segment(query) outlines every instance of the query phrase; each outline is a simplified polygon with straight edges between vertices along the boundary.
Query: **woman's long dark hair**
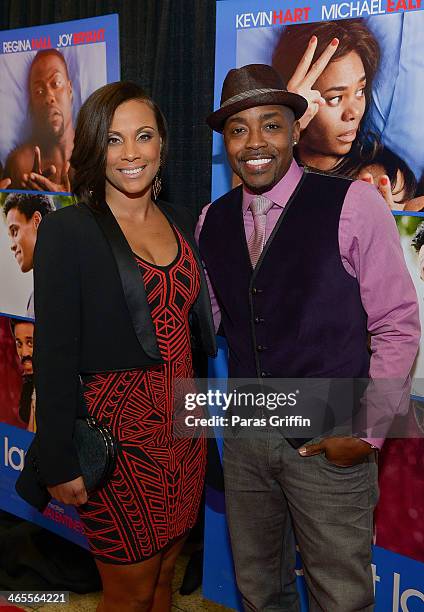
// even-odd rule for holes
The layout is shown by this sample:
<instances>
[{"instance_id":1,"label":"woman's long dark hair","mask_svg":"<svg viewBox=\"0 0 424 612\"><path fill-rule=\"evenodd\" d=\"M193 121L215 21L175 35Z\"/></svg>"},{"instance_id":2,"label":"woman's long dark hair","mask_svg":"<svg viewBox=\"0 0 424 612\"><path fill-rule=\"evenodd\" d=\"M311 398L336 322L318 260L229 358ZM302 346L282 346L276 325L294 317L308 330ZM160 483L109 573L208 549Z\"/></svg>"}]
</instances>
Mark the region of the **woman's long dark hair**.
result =
<instances>
[{"instance_id":1,"label":"woman's long dark hair","mask_svg":"<svg viewBox=\"0 0 424 612\"><path fill-rule=\"evenodd\" d=\"M130 100L137 100L145 103L153 110L162 142L161 155L161 163L166 156L167 144L167 132L166 121L161 111L157 105L140 86L131 82L116 82L104 86L93 92L83 104L78 115L75 133L75 143L70 162L74 172L72 182L72 190L78 199L94 207L101 207L105 201L105 183L106 161L109 129L116 109L123 103Z\"/></svg>"},{"instance_id":2,"label":"woman's long dark hair","mask_svg":"<svg viewBox=\"0 0 424 612\"><path fill-rule=\"evenodd\" d=\"M359 56L363 64L366 78L365 97L366 101L365 116L371 100L372 85L380 62L380 47L374 35L369 29L362 18L327 22L294 25L286 27L283 31L273 52L273 66L282 75L286 82L290 80L313 35L317 36L318 40L314 60L316 60L335 37L339 39L339 44L333 56L331 61L335 61L347 55L354 50ZM356 178L363 167L370 164L382 164L385 168L393 189L398 181L398 171L402 172L404 180L403 188L405 193L402 201L406 201L414 197L416 186L415 176L404 161L397 155L383 146L379 141L377 135L369 133L365 134L362 127L348 154L341 159L339 163L326 173Z\"/></svg>"}]
</instances>

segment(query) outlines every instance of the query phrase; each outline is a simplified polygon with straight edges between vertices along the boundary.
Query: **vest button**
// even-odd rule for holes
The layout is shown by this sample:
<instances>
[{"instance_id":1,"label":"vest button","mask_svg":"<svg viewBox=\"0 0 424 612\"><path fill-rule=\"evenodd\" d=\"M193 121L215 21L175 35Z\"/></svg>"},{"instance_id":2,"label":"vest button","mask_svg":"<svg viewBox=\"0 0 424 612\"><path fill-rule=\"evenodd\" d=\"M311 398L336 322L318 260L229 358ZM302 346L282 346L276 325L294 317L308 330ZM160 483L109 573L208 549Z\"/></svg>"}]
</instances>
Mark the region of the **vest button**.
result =
<instances>
[{"instance_id":1,"label":"vest button","mask_svg":"<svg viewBox=\"0 0 424 612\"><path fill-rule=\"evenodd\" d=\"M255 295L263 292L263 290L256 287L253 287L252 290L252 294L254 294Z\"/></svg>"},{"instance_id":2,"label":"vest button","mask_svg":"<svg viewBox=\"0 0 424 612\"><path fill-rule=\"evenodd\" d=\"M258 351L261 352L267 350L267 347L262 345L258 345L257 348Z\"/></svg>"},{"instance_id":3,"label":"vest button","mask_svg":"<svg viewBox=\"0 0 424 612\"><path fill-rule=\"evenodd\" d=\"M254 322L258 324L263 320L258 316L257 315L254 319Z\"/></svg>"},{"instance_id":4,"label":"vest button","mask_svg":"<svg viewBox=\"0 0 424 612\"><path fill-rule=\"evenodd\" d=\"M262 376L260 377L270 377L271 375L271 373L263 371L262 371L260 375Z\"/></svg>"}]
</instances>

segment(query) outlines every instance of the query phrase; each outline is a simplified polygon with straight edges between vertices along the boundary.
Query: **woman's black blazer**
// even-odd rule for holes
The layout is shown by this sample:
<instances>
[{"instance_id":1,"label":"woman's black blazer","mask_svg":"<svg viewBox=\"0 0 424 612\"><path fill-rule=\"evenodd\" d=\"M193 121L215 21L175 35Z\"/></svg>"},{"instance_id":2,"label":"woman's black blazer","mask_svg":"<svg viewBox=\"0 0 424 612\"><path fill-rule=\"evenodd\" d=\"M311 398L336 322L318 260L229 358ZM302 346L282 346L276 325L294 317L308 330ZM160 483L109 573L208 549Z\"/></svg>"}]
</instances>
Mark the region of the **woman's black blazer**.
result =
<instances>
[{"instance_id":1,"label":"woman's black blazer","mask_svg":"<svg viewBox=\"0 0 424 612\"><path fill-rule=\"evenodd\" d=\"M37 431L34 442L41 477L45 484L52 485L72 480L81 474L72 440L73 424L76 417L85 413L79 376L90 373L124 370L152 366L163 362L158 346L146 294L138 266L128 243L108 206L103 206L101 211L94 211L85 204L78 204L57 211L45 217L39 227L34 257L34 295L36 316L34 362L35 384L37 397L36 410ZM172 224L178 228L193 250L201 276L200 292L190 314L191 329L196 341L208 355L216 355L215 336L206 282L193 234L195 219L186 211L159 201L158 206ZM17 484L17 490L26 500L31 494L32 464L27 461Z\"/></svg>"}]
</instances>

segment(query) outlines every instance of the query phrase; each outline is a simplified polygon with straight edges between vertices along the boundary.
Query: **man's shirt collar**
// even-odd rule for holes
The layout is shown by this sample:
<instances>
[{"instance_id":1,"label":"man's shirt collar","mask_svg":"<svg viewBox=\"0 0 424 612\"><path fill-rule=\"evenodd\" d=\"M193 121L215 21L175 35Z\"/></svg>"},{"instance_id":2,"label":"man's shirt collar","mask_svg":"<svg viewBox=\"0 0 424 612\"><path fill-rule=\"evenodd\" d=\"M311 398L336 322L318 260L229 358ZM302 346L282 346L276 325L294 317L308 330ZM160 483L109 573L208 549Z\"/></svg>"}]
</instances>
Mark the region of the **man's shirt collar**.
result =
<instances>
[{"instance_id":1,"label":"man's shirt collar","mask_svg":"<svg viewBox=\"0 0 424 612\"><path fill-rule=\"evenodd\" d=\"M284 208L297 185L302 177L303 171L301 167L300 168L294 159L293 159L287 172L273 188L267 192L260 194L266 197L279 207ZM245 186L243 186L243 197L242 201L243 215L245 215L252 200L257 194L252 192Z\"/></svg>"}]
</instances>

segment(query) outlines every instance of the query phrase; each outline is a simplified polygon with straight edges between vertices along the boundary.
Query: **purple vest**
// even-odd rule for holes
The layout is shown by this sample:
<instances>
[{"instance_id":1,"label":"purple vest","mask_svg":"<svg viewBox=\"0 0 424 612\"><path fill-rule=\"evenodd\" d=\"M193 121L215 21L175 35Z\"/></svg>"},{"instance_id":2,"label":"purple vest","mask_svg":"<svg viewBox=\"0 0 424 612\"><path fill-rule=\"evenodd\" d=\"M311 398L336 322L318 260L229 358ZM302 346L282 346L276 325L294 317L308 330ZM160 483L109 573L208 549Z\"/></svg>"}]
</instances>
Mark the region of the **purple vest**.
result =
<instances>
[{"instance_id":1,"label":"purple vest","mask_svg":"<svg viewBox=\"0 0 424 612\"><path fill-rule=\"evenodd\" d=\"M340 216L345 196L351 182L346 179L309 172L305 172L294 193L287 204L266 244L256 268L252 270L245 235L242 213L242 188L238 187L214 202L207 212L200 237L200 250L221 310L222 328L229 346L229 376L235 378L261 377L292 378L310 377L367 378L369 370L369 355L367 347L367 316L361 301L358 282L345 270L340 257L338 234Z\"/></svg>"}]
</instances>

